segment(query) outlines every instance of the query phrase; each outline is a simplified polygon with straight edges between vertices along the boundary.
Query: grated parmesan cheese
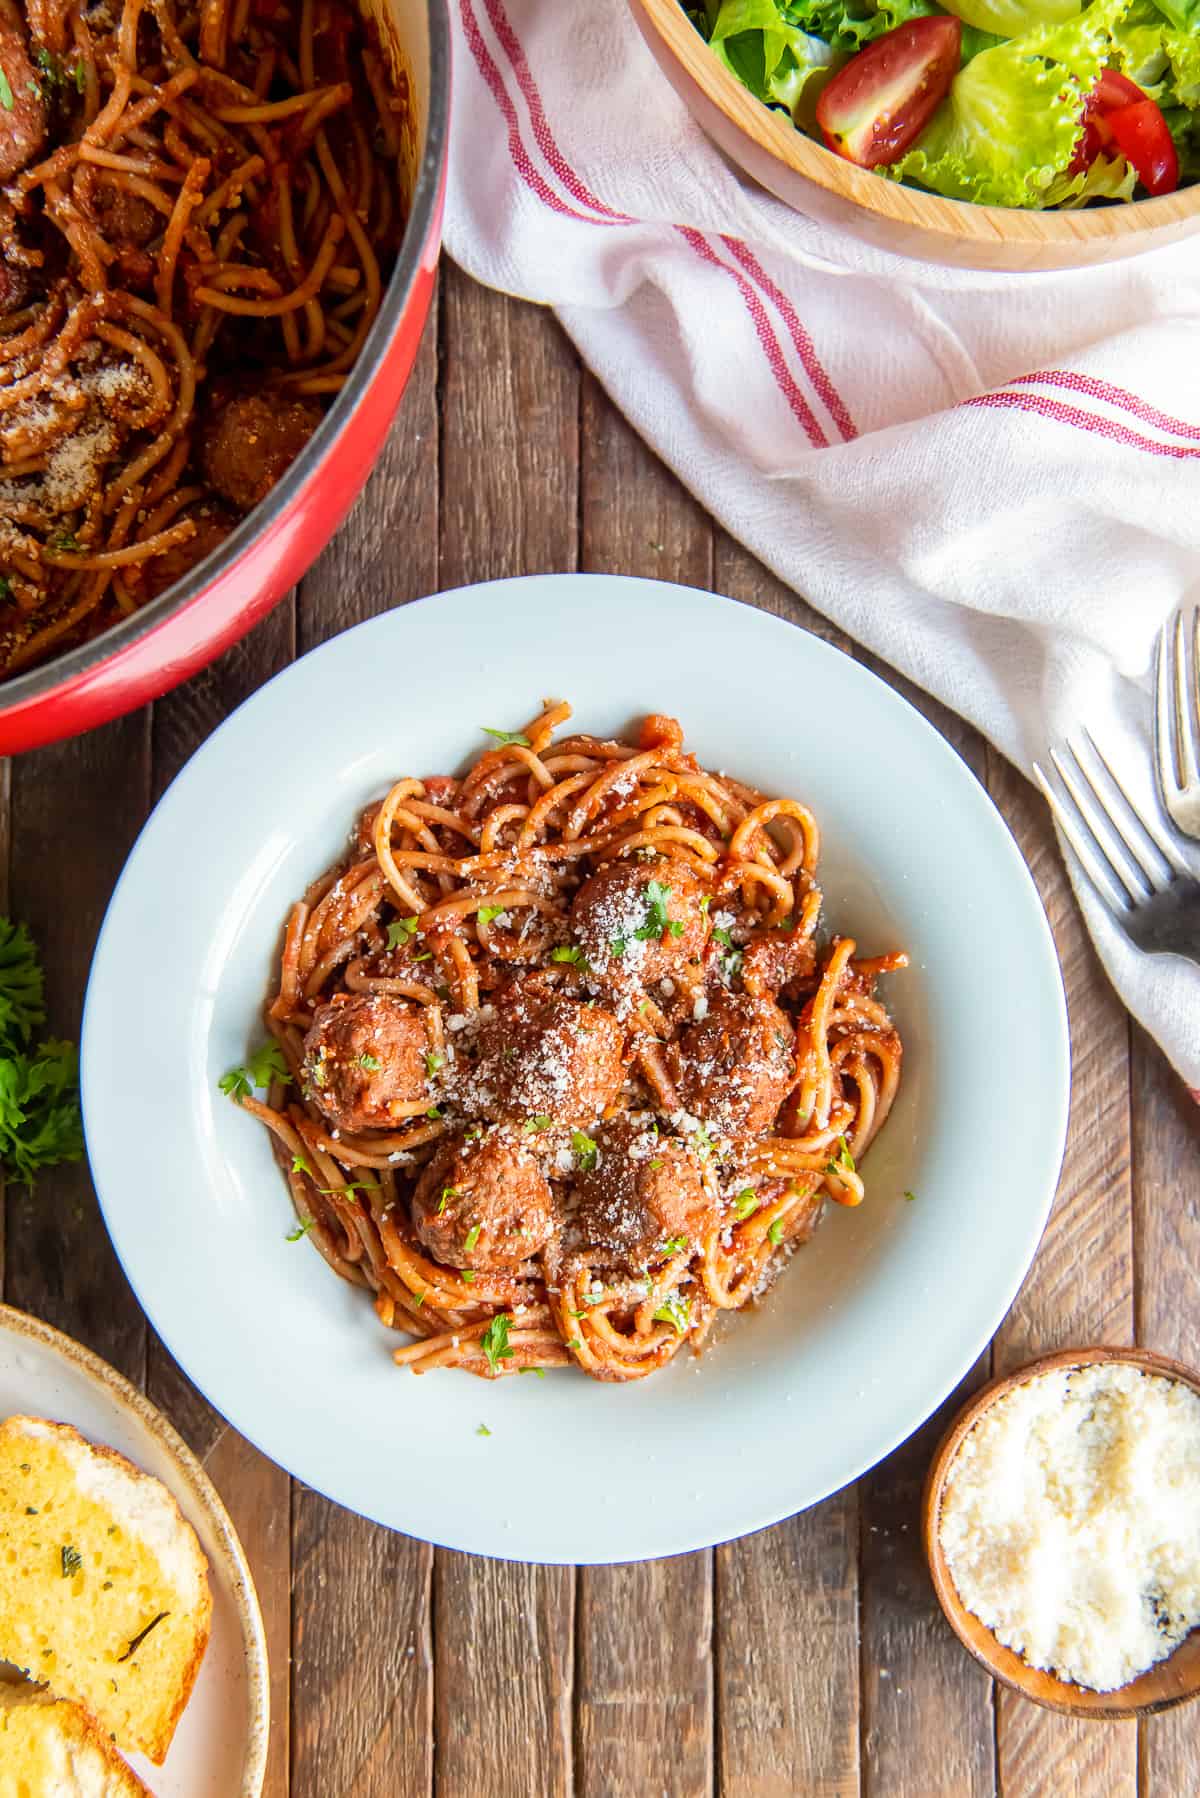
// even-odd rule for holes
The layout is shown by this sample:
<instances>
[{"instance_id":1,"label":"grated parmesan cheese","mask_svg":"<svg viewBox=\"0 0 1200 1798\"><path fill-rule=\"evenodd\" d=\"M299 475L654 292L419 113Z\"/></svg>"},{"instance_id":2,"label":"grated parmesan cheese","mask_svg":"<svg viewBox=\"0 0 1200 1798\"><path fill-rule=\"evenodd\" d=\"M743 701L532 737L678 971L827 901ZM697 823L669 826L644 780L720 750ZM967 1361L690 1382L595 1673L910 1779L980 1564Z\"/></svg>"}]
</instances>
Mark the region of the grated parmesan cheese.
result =
<instances>
[{"instance_id":1,"label":"grated parmesan cheese","mask_svg":"<svg viewBox=\"0 0 1200 1798\"><path fill-rule=\"evenodd\" d=\"M1101 1692L1119 1687L1170 1653L1200 1621L1200 1397L1183 1384L1120 1362L1048 1373L1015 1388L993 1403L969 1432L951 1463L939 1520L940 1542L960 1598L1000 1639L1032 1665Z\"/></svg>"}]
</instances>

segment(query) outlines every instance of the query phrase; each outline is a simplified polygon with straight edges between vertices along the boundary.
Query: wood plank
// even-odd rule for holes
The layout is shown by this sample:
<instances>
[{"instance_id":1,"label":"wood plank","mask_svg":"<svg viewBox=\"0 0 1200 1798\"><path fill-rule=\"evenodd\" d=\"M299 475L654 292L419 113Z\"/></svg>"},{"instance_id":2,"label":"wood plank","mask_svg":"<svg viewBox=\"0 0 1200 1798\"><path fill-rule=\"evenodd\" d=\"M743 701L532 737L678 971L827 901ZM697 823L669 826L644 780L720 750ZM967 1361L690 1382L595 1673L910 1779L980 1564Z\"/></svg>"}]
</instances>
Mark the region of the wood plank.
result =
<instances>
[{"instance_id":1,"label":"wood plank","mask_svg":"<svg viewBox=\"0 0 1200 1798\"><path fill-rule=\"evenodd\" d=\"M10 905L28 923L41 950L46 971L48 1031L77 1040L90 957L111 891L145 814L149 789L148 717L143 712L82 737L24 755L12 765ZM46 1170L32 1194L12 1184L8 1189L6 1295L10 1303L34 1313L86 1343L140 1385L145 1371L145 1321L110 1247L85 1164Z\"/></svg>"},{"instance_id":2,"label":"wood plank","mask_svg":"<svg viewBox=\"0 0 1200 1798\"><path fill-rule=\"evenodd\" d=\"M287 1475L231 1429L201 1395L151 1331L146 1389L203 1461L226 1506L248 1557L262 1612L270 1667L271 1743L263 1798L288 1798L291 1614L290 1481ZM152 731L152 787L156 798L195 751L230 712L293 657L295 646L295 602L291 594L230 651L154 706Z\"/></svg>"},{"instance_id":3,"label":"wood plank","mask_svg":"<svg viewBox=\"0 0 1200 1798\"><path fill-rule=\"evenodd\" d=\"M995 1371L1006 1371L1041 1353L1072 1344L1131 1343L1134 1323L1132 1257L1128 1019L1098 963L1070 889L1043 799L993 751L989 756L989 786L1036 879L1053 929L1063 971L1071 1022L1073 1081L1067 1155L1054 1208L1034 1266L994 1342ZM1104 1793L1105 1798L1132 1798L1137 1789L1137 1726L1131 1722L1096 1727L1040 1709L1005 1689L997 1691L997 1768L1005 1798L1032 1798L1072 1791Z\"/></svg>"},{"instance_id":4,"label":"wood plank","mask_svg":"<svg viewBox=\"0 0 1200 1798\"><path fill-rule=\"evenodd\" d=\"M1133 1032L1132 1085L1135 1308L1138 1342L1194 1366L1200 1362L1200 1110L1154 1043L1136 1025ZM1200 1734L1193 1709L1185 1707L1148 1719L1141 1727L1139 1792L1146 1798L1158 1798L1158 1794L1200 1792Z\"/></svg>"},{"instance_id":5,"label":"wood plank","mask_svg":"<svg viewBox=\"0 0 1200 1798\"><path fill-rule=\"evenodd\" d=\"M859 1496L854 1486L773 1528L715 1550L717 1743L720 1790L746 1798L787 1798L799 1792L825 1798L856 1798L860 1788L858 1605ZM714 589L784 618L847 651L850 642L731 538L718 531L714 547ZM789 1277L804 1277L799 1265Z\"/></svg>"},{"instance_id":6,"label":"wood plank","mask_svg":"<svg viewBox=\"0 0 1200 1798\"><path fill-rule=\"evenodd\" d=\"M668 1783L673 1794L710 1793L713 1773L713 1554L706 1551L657 1562L580 1569L576 1638L576 1788L583 1798L620 1791L651 1792ZM708 587L712 576L713 530L709 519L615 410L595 380L584 373L580 414L581 564L587 571L624 573Z\"/></svg>"},{"instance_id":7,"label":"wood plank","mask_svg":"<svg viewBox=\"0 0 1200 1798\"><path fill-rule=\"evenodd\" d=\"M416 1798L430 1791L432 1775L431 1547L354 1516L298 1482L293 1497L295 1552L292 1789L297 1798L323 1798L333 1792L353 1798ZM435 591L438 584L438 503L437 328L435 308L388 442L348 523L300 584L299 647L305 651L337 633L410 598Z\"/></svg>"},{"instance_id":8,"label":"wood plank","mask_svg":"<svg viewBox=\"0 0 1200 1798\"><path fill-rule=\"evenodd\" d=\"M11 781L12 759L4 756L0 761L0 912L10 914L10 843L11 821ZM6 1202L5 1197L7 1183L0 1168L0 1293L4 1293Z\"/></svg>"},{"instance_id":9,"label":"wood plank","mask_svg":"<svg viewBox=\"0 0 1200 1798\"><path fill-rule=\"evenodd\" d=\"M297 1482L293 1515L293 1717L292 1794L306 1798L424 1798L432 1788L432 1701L429 1574L432 1560L426 1546L338 1508Z\"/></svg>"},{"instance_id":10,"label":"wood plank","mask_svg":"<svg viewBox=\"0 0 1200 1798\"><path fill-rule=\"evenodd\" d=\"M479 580L575 567L577 561L579 369L574 352L548 312L482 290L450 264L443 264L441 320L441 584L447 588ZM527 1798L533 1773L539 1794L569 1793L574 1779L571 1712L575 1581L573 1570L481 1561L439 1550L435 1563L434 1620L436 1731L435 1780L439 1798L475 1798L483 1780L494 1798ZM530 698L511 697L517 711Z\"/></svg>"},{"instance_id":11,"label":"wood plank","mask_svg":"<svg viewBox=\"0 0 1200 1798\"><path fill-rule=\"evenodd\" d=\"M931 1420L860 1483L861 1530L862 1702L863 1792L877 1798L984 1798L995 1790L994 1722L991 1683L955 1639L936 1602L920 1546L920 1496L929 1459L954 1410L988 1376L990 1361L987 1352ZM988 765L984 741L964 722L877 659L864 654L860 658L930 720L981 781Z\"/></svg>"}]
</instances>

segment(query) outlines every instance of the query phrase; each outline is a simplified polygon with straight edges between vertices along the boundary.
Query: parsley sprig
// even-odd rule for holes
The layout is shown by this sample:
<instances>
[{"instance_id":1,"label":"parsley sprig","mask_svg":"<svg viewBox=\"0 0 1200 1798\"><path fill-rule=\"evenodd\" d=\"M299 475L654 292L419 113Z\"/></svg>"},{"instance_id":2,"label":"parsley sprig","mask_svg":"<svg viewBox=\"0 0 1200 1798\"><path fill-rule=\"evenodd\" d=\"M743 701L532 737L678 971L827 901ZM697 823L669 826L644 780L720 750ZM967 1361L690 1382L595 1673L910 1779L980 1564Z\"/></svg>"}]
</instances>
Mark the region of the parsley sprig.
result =
<instances>
[{"instance_id":1,"label":"parsley sprig","mask_svg":"<svg viewBox=\"0 0 1200 1798\"><path fill-rule=\"evenodd\" d=\"M220 1090L237 1101L250 1096L254 1088L267 1089L273 1078L278 1078L286 1084L291 1082L291 1075L278 1043L272 1041L262 1045L249 1056L245 1065L232 1068L221 1077L218 1083Z\"/></svg>"},{"instance_id":2,"label":"parsley sprig","mask_svg":"<svg viewBox=\"0 0 1200 1798\"><path fill-rule=\"evenodd\" d=\"M690 1305L688 1300L677 1294L672 1294L653 1313L654 1320L671 1323L678 1335L682 1336L688 1327L690 1320Z\"/></svg>"},{"instance_id":3,"label":"parsley sprig","mask_svg":"<svg viewBox=\"0 0 1200 1798\"><path fill-rule=\"evenodd\" d=\"M0 916L0 1161L10 1176L32 1186L35 1174L45 1167L83 1157L83 1139L79 1103L77 1050L72 1043L49 1037L32 1046L35 1035L44 1022L43 975L32 939L26 927Z\"/></svg>"},{"instance_id":4,"label":"parsley sprig","mask_svg":"<svg viewBox=\"0 0 1200 1798\"><path fill-rule=\"evenodd\" d=\"M582 1172L590 1172L596 1168L599 1150L596 1141L579 1129L572 1131L572 1148L578 1169Z\"/></svg>"},{"instance_id":5,"label":"parsley sprig","mask_svg":"<svg viewBox=\"0 0 1200 1798\"><path fill-rule=\"evenodd\" d=\"M419 921L416 916L392 920L387 927L387 948L391 950L401 946L405 942L417 935Z\"/></svg>"},{"instance_id":6,"label":"parsley sprig","mask_svg":"<svg viewBox=\"0 0 1200 1798\"><path fill-rule=\"evenodd\" d=\"M15 102L12 89L7 76L2 66L0 66L0 105L7 111L13 111Z\"/></svg>"},{"instance_id":7,"label":"parsley sprig","mask_svg":"<svg viewBox=\"0 0 1200 1798\"><path fill-rule=\"evenodd\" d=\"M671 895L672 889L652 879L646 886L646 896L648 905L646 921L634 931L635 939L643 941L660 940L667 935L677 938L682 935L685 927L683 921L671 919L667 911L667 901Z\"/></svg>"},{"instance_id":8,"label":"parsley sprig","mask_svg":"<svg viewBox=\"0 0 1200 1798\"><path fill-rule=\"evenodd\" d=\"M492 1375L498 1374L500 1361L513 1358L515 1352L509 1345L510 1318L505 1314L501 1313L494 1318L479 1340L487 1358Z\"/></svg>"},{"instance_id":9,"label":"parsley sprig","mask_svg":"<svg viewBox=\"0 0 1200 1798\"><path fill-rule=\"evenodd\" d=\"M486 734L493 738L502 746L516 745L526 747L531 747L530 738L523 732L511 732L489 727L481 727Z\"/></svg>"}]
</instances>

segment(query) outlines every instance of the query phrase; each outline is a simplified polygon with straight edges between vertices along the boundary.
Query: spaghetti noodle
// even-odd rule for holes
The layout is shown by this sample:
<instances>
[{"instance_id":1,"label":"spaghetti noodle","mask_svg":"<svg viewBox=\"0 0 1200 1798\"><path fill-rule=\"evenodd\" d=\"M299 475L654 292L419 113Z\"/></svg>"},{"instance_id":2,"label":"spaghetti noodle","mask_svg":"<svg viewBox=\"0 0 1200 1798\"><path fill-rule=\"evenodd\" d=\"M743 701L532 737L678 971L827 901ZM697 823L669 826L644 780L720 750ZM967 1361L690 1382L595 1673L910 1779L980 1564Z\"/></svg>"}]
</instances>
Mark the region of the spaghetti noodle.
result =
<instances>
[{"instance_id":1,"label":"spaghetti noodle","mask_svg":"<svg viewBox=\"0 0 1200 1798\"><path fill-rule=\"evenodd\" d=\"M408 121L405 86L347 0L105 0L0 0L0 674L15 672L108 626L163 591L216 546L267 492L302 448L354 364L374 320L404 227L402 150Z\"/></svg>"},{"instance_id":2,"label":"spaghetti noodle","mask_svg":"<svg viewBox=\"0 0 1200 1798\"><path fill-rule=\"evenodd\" d=\"M819 939L818 826L805 807L700 768L672 718L647 717L636 745L578 734L554 740L571 707L553 701L523 732L501 733L462 778L401 779L360 821L346 858L311 887L287 920L278 987L265 1012L273 1043L221 1083L270 1129L299 1223L338 1275L369 1290L383 1322L412 1338L394 1358L417 1372L447 1365L490 1376L573 1363L598 1379L634 1380L666 1364L686 1341L698 1349L719 1312L745 1306L814 1229L826 1198L856 1206L864 1195L859 1159L886 1119L898 1086L902 1044L874 989L877 977L907 964L902 953L862 959L850 938Z\"/></svg>"}]
</instances>

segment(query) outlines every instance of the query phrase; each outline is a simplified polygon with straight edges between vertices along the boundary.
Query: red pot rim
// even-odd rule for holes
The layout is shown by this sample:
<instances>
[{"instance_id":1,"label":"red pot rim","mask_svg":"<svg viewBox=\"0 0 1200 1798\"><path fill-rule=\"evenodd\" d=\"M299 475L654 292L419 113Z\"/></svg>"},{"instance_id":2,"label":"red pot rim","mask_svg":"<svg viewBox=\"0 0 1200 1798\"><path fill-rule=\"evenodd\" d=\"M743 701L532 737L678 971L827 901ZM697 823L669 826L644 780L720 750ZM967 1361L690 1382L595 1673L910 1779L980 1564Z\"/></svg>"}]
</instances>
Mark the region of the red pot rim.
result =
<instances>
[{"instance_id":1,"label":"red pot rim","mask_svg":"<svg viewBox=\"0 0 1200 1798\"><path fill-rule=\"evenodd\" d=\"M317 476L335 443L379 373L408 308L441 204L447 148L450 95L450 31L446 0L427 0L429 39L429 86L425 139L404 238L375 321L350 376L306 446L268 496L241 521L229 537L175 585L99 635L0 683L0 718L32 701L48 698L153 633L163 622L201 599L217 577L236 570L253 545L290 513L300 492ZM248 595L246 629L261 614Z\"/></svg>"}]
</instances>

